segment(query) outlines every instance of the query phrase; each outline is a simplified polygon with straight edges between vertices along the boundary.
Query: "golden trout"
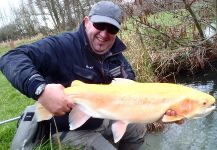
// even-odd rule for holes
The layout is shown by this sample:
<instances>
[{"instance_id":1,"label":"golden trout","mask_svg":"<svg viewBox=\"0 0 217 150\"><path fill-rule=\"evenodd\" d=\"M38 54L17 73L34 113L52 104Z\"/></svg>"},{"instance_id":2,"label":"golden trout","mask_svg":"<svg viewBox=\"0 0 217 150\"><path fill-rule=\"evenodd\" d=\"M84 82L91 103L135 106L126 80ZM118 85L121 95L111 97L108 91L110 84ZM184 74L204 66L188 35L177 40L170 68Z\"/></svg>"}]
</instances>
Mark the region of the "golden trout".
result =
<instances>
[{"instance_id":1,"label":"golden trout","mask_svg":"<svg viewBox=\"0 0 217 150\"><path fill-rule=\"evenodd\" d=\"M206 116L215 109L215 97L195 89L183 85L168 83L141 83L126 79L115 79L112 83L107 85L101 84L87 84L77 80L72 82L72 86L64 89L66 94L71 97L72 101L76 104L71 111L69 115L69 120L70 130L73 130L83 125L90 117L108 119L117 120L112 125L112 130L115 143L121 139L124 134L129 123L152 123L162 118L162 122L172 122L186 118L189 119L194 119ZM52 114L45 109L42 105L38 104L36 111L38 121L46 120L51 118ZM171 116L165 115L165 112L170 109L176 111L177 115L175 116Z\"/></svg>"}]
</instances>

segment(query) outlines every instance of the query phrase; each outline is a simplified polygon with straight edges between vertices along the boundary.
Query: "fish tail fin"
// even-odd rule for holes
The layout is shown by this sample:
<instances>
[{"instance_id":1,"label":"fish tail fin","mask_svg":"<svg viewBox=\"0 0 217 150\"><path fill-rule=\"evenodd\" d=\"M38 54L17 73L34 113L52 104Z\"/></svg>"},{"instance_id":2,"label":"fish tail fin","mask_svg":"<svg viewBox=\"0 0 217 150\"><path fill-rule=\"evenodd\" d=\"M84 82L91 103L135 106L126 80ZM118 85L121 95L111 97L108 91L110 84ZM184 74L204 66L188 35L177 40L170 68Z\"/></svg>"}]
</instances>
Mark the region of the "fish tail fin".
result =
<instances>
[{"instance_id":1,"label":"fish tail fin","mask_svg":"<svg viewBox=\"0 0 217 150\"><path fill-rule=\"evenodd\" d=\"M36 110L35 110L37 121L38 122L45 120L48 120L52 118L53 116L53 114L48 111L45 107L38 102L36 102Z\"/></svg>"}]
</instances>

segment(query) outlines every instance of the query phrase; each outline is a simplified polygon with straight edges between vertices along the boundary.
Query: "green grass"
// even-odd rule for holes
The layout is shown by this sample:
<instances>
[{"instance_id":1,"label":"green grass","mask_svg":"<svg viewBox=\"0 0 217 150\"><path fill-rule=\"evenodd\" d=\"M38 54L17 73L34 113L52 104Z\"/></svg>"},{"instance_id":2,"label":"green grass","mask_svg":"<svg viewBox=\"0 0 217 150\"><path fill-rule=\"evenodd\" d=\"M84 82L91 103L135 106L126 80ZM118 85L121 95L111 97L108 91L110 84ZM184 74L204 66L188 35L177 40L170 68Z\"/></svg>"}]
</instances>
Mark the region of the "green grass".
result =
<instances>
[{"instance_id":1,"label":"green grass","mask_svg":"<svg viewBox=\"0 0 217 150\"><path fill-rule=\"evenodd\" d=\"M11 86L11 85L3 75L4 74L0 73L0 122L6 120L16 117L18 117L22 113L26 106L33 104L35 101L21 94L21 93ZM12 140L16 130L16 125L17 121L12 121L14 122L11 122L0 125L0 150L6 150L10 149L10 144ZM36 150L48 150L52 149L55 150L59 150L59 146L55 144L51 143L48 142L48 143L40 147L36 148ZM73 148L66 148L62 146L62 149L67 150L72 150L72 149ZM74 150L76 150L77 149L73 149Z\"/></svg>"},{"instance_id":2,"label":"green grass","mask_svg":"<svg viewBox=\"0 0 217 150\"><path fill-rule=\"evenodd\" d=\"M1 72L0 73L0 121L4 121L12 118L20 116L26 106L27 106L34 103L34 101L21 94L20 92L13 87ZM16 130L16 122L18 121L14 121L12 122L11 122L0 125L0 150L6 150L10 148L10 144L12 140ZM0 47L0 56L9 50L9 46L3 46L5 47Z\"/></svg>"},{"instance_id":3,"label":"green grass","mask_svg":"<svg viewBox=\"0 0 217 150\"><path fill-rule=\"evenodd\" d=\"M182 13L181 12L186 14L186 12L179 10L180 12L176 15L166 11L164 12L162 12L156 13L148 17L148 19L149 23L154 24L155 24L167 27L173 27L181 24L182 22L181 18L178 17L178 14Z\"/></svg>"},{"instance_id":4,"label":"green grass","mask_svg":"<svg viewBox=\"0 0 217 150\"><path fill-rule=\"evenodd\" d=\"M0 47L0 56L1 56L6 52L8 51L9 47Z\"/></svg>"},{"instance_id":5,"label":"green grass","mask_svg":"<svg viewBox=\"0 0 217 150\"><path fill-rule=\"evenodd\" d=\"M20 92L14 89L4 76L0 72L0 121L8 120L8 119L16 117L20 115L26 106L31 104L34 102L30 100L25 96L21 94L20 93ZM15 133L16 125L16 121L8 123L0 125L0 150L5 150L9 149L10 143Z\"/></svg>"},{"instance_id":6,"label":"green grass","mask_svg":"<svg viewBox=\"0 0 217 150\"><path fill-rule=\"evenodd\" d=\"M0 71L0 122L3 121L20 116L24 110L26 106L33 104L34 104L35 101L27 97L22 94L11 85L10 83ZM17 121L12 121L14 122L10 122L0 125L0 150L6 150L10 149L10 145L16 131L16 127ZM36 149L45 150L50 150L51 148L49 141L47 144L42 147ZM0 47L0 56L9 50L9 47ZM53 144L52 149L58 149L58 146L54 145Z\"/></svg>"},{"instance_id":7,"label":"green grass","mask_svg":"<svg viewBox=\"0 0 217 150\"><path fill-rule=\"evenodd\" d=\"M42 38L44 36L40 34L37 35L31 38L25 39L20 39L16 41L14 41L14 46L17 47L24 44L32 43ZM11 42L9 41L7 42L1 42L0 45L0 57L9 50L11 49L10 44Z\"/></svg>"}]
</instances>

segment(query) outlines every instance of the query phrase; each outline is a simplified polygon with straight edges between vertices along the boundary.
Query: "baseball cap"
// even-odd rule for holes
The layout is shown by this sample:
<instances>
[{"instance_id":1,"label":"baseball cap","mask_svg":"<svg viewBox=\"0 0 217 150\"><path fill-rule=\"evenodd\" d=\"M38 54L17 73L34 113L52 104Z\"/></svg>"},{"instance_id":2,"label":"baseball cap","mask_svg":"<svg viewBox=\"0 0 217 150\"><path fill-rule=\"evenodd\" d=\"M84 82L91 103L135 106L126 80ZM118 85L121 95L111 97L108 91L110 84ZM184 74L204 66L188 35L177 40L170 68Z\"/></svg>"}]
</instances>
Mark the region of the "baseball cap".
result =
<instances>
[{"instance_id":1,"label":"baseball cap","mask_svg":"<svg viewBox=\"0 0 217 150\"><path fill-rule=\"evenodd\" d=\"M120 29L121 25L121 10L118 5L117 5L110 1L101 1L97 3L92 7L90 12L89 15L91 22L96 23L107 23L111 24L115 26L119 29Z\"/></svg>"}]
</instances>

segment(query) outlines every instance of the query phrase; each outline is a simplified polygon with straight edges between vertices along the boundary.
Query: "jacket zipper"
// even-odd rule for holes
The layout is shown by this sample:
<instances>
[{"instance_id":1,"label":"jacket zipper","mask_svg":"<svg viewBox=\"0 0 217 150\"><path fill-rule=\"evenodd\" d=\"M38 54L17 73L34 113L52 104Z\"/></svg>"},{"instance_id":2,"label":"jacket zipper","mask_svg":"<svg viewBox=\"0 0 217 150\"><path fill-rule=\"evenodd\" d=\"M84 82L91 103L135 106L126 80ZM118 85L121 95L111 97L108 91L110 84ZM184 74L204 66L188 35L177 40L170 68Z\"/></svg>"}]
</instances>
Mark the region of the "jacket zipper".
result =
<instances>
[{"instance_id":1,"label":"jacket zipper","mask_svg":"<svg viewBox=\"0 0 217 150\"><path fill-rule=\"evenodd\" d=\"M122 52L120 52L106 56L103 60L99 60L100 66L100 68L104 81L108 82L107 81L107 79L106 79L104 70L103 65L104 61L108 58L116 55Z\"/></svg>"},{"instance_id":2,"label":"jacket zipper","mask_svg":"<svg viewBox=\"0 0 217 150\"><path fill-rule=\"evenodd\" d=\"M100 65L100 69L102 74L103 79L106 80L103 66L103 61L105 60L99 60Z\"/></svg>"}]
</instances>

